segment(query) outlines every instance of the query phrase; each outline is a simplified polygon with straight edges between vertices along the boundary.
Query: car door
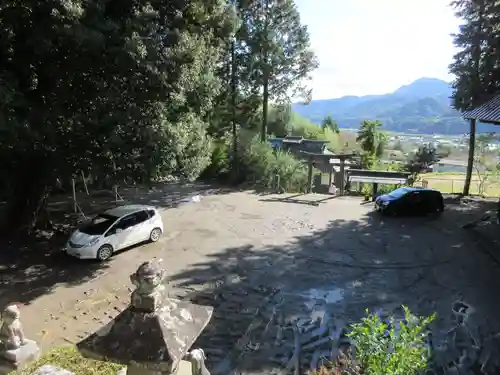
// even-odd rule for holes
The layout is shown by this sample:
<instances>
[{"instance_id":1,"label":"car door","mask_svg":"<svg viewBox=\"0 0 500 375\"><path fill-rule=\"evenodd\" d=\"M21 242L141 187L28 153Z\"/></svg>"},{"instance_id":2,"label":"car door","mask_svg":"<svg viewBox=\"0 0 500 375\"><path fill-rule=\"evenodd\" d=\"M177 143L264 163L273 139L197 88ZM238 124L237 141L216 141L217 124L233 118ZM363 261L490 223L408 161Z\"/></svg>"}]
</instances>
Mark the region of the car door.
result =
<instances>
[{"instance_id":1,"label":"car door","mask_svg":"<svg viewBox=\"0 0 500 375\"><path fill-rule=\"evenodd\" d=\"M108 231L105 236L106 242L113 246L114 250L120 250L129 246L133 243L133 238L132 234L135 223L135 218L132 213L132 215L127 215L118 220Z\"/></svg>"},{"instance_id":2,"label":"car door","mask_svg":"<svg viewBox=\"0 0 500 375\"><path fill-rule=\"evenodd\" d=\"M150 238L151 226L149 220L150 218L146 210L142 210L133 214L135 223L132 229L132 241L131 245L139 243L145 241Z\"/></svg>"},{"instance_id":3,"label":"car door","mask_svg":"<svg viewBox=\"0 0 500 375\"><path fill-rule=\"evenodd\" d=\"M435 195L430 191L423 191L421 194L422 198L421 207L422 213L423 213L427 214L433 211L433 207L436 205L435 200Z\"/></svg>"},{"instance_id":4,"label":"car door","mask_svg":"<svg viewBox=\"0 0 500 375\"><path fill-rule=\"evenodd\" d=\"M409 192L400 199L399 198L398 211L401 215L413 215L415 212L415 201L416 199L415 192Z\"/></svg>"},{"instance_id":5,"label":"car door","mask_svg":"<svg viewBox=\"0 0 500 375\"><path fill-rule=\"evenodd\" d=\"M426 211L427 213L431 213L442 212L444 208L444 204L442 195L438 192L432 191L427 191L426 194Z\"/></svg>"},{"instance_id":6,"label":"car door","mask_svg":"<svg viewBox=\"0 0 500 375\"><path fill-rule=\"evenodd\" d=\"M418 191L414 191L409 194L409 207L408 207L410 216L411 215L418 215L422 214L426 210L424 197L423 196L422 192Z\"/></svg>"}]
</instances>

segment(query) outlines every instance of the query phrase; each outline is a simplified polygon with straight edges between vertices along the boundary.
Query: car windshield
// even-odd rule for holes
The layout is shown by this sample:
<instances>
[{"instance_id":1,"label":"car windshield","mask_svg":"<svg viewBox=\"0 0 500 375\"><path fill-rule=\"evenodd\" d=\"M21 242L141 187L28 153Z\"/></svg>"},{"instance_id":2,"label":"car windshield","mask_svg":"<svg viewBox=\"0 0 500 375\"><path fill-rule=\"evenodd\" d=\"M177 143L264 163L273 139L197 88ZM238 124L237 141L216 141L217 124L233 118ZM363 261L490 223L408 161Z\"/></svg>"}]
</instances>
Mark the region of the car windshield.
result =
<instances>
[{"instance_id":1,"label":"car windshield","mask_svg":"<svg viewBox=\"0 0 500 375\"><path fill-rule=\"evenodd\" d=\"M400 198L407 194L410 191L406 188L400 188L395 190L390 193L389 194L390 197L395 198Z\"/></svg>"},{"instance_id":2,"label":"car windshield","mask_svg":"<svg viewBox=\"0 0 500 375\"><path fill-rule=\"evenodd\" d=\"M119 218L114 216L105 214L100 214L92 219L91 223L78 230L81 232L90 235L99 235L104 234L104 232Z\"/></svg>"}]
</instances>

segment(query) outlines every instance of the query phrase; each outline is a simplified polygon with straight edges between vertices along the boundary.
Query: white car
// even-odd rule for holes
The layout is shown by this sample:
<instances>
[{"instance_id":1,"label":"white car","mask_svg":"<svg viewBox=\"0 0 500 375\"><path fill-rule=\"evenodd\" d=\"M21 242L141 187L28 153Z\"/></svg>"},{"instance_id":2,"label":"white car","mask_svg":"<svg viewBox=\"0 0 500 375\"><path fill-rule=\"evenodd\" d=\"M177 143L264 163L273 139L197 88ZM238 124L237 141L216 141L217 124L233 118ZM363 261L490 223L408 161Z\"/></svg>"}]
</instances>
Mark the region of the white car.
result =
<instances>
[{"instance_id":1,"label":"white car","mask_svg":"<svg viewBox=\"0 0 500 375\"><path fill-rule=\"evenodd\" d=\"M161 216L155 207L142 205L123 205L109 210L96 216L89 224L77 230L72 234L63 251L72 256L82 259L95 259L103 261L109 258L117 251L148 240L152 242L158 241L163 232L163 224Z\"/></svg>"}]
</instances>

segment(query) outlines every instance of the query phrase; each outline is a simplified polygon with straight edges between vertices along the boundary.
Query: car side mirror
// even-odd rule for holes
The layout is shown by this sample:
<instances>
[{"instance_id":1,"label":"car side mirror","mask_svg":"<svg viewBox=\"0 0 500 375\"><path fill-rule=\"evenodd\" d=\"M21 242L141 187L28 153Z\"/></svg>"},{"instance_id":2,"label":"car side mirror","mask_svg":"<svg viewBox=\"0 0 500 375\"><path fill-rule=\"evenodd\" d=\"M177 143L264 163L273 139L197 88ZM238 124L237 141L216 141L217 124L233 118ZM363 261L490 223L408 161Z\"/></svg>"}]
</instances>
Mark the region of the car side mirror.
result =
<instances>
[{"instance_id":1,"label":"car side mirror","mask_svg":"<svg viewBox=\"0 0 500 375\"><path fill-rule=\"evenodd\" d=\"M119 228L118 227L115 231L116 234L123 232L123 229Z\"/></svg>"}]
</instances>

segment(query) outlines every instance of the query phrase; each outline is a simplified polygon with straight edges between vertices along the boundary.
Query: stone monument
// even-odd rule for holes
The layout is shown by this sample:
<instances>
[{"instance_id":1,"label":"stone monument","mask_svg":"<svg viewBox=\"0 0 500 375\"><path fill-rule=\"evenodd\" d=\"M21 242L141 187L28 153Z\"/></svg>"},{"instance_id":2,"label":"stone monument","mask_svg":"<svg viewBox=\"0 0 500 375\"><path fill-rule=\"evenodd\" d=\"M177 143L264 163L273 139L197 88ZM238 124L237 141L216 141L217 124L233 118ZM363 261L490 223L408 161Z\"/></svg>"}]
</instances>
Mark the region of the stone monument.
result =
<instances>
[{"instance_id":1,"label":"stone monument","mask_svg":"<svg viewBox=\"0 0 500 375\"><path fill-rule=\"evenodd\" d=\"M200 348L190 352L190 348L209 322L213 312L213 307L195 305L188 301L170 298L165 280L165 270L155 261L149 261L140 265L136 272L130 276L131 282L137 287L132 293L130 306L105 326L76 345L84 357L127 365L127 375L165 375L169 374L184 375L190 374L199 375L210 375L204 364L204 353Z\"/></svg>"},{"instance_id":2,"label":"stone monument","mask_svg":"<svg viewBox=\"0 0 500 375\"><path fill-rule=\"evenodd\" d=\"M21 314L17 304L11 304L6 307L2 313L2 324L0 328L0 374L5 374L24 367L29 362L36 360L40 357L40 349L38 345L35 341L26 338L20 318Z\"/></svg>"}]
</instances>

